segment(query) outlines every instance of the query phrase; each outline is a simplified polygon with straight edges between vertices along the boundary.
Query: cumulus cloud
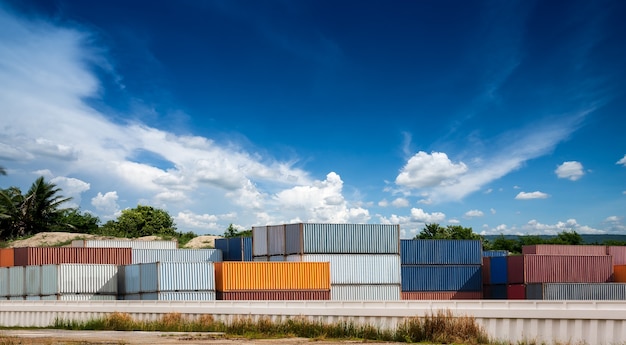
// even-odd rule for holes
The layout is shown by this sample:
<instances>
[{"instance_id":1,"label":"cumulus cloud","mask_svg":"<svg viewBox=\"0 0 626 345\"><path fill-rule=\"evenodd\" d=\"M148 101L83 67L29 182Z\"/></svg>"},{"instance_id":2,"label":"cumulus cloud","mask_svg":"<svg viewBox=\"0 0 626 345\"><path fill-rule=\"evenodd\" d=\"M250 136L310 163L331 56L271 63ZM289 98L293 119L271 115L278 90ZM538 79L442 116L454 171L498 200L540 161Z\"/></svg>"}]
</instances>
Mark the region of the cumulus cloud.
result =
<instances>
[{"instance_id":1,"label":"cumulus cloud","mask_svg":"<svg viewBox=\"0 0 626 345\"><path fill-rule=\"evenodd\" d=\"M533 192L521 192L516 195L515 199L520 200L541 199L545 199L549 197L549 195L545 193L539 191L535 191Z\"/></svg>"},{"instance_id":2,"label":"cumulus cloud","mask_svg":"<svg viewBox=\"0 0 626 345\"><path fill-rule=\"evenodd\" d=\"M99 191L96 197L92 198L91 203L97 210L110 218L114 215L119 212L120 207L117 203L118 199L117 191L108 192L102 195Z\"/></svg>"},{"instance_id":3,"label":"cumulus cloud","mask_svg":"<svg viewBox=\"0 0 626 345\"><path fill-rule=\"evenodd\" d=\"M391 202L394 207L408 207L409 205L409 201L405 198L398 198Z\"/></svg>"},{"instance_id":4,"label":"cumulus cloud","mask_svg":"<svg viewBox=\"0 0 626 345\"><path fill-rule=\"evenodd\" d=\"M79 207L81 201L81 197L82 193L88 191L90 188L90 184L86 182L76 178L71 178L61 176L55 177L49 181L53 183L62 190L62 195L66 197L70 197L73 199L70 201L71 205L66 206L73 207Z\"/></svg>"},{"instance_id":5,"label":"cumulus cloud","mask_svg":"<svg viewBox=\"0 0 626 345\"><path fill-rule=\"evenodd\" d=\"M556 175L560 178L564 178L573 181L580 179L584 174L583 167L581 163L576 161L566 161L557 167L555 171Z\"/></svg>"},{"instance_id":6,"label":"cumulus cloud","mask_svg":"<svg viewBox=\"0 0 626 345\"><path fill-rule=\"evenodd\" d=\"M221 222L233 222L236 218L236 213L231 213L218 215L206 214L197 214L188 210L177 213L179 214L173 216L173 219L177 225L190 229L192 229L196 232L207 233L205 232L221 235L225 229L221 224Z\"/></svg>"},{"instance_id":7,"label":"cumulus cloud","mask_svg":"<svg viewBox=\"0 0 626 345\"><path fill-rule=\"evenodd\" d=\"M421 151L411 157L396 179L396 184L412 188L417 188L430 187L455 183L458 176L467 172L468 168L463 162L457 163L452 162L445 153L439 152L434 152L431 154Z\"/></svg>"},{"instance_id":8,"label":"cumulus cloud","mask_svg":"<svg viewBox=\"0 0 626 345\"><path fill-rule=\"evenodd\" d=\"M389 202L385 199L382 200L378 202L378 206L383 207L387 207L389 206Z\"/></svg>"},{"instance_id":9,"label":"cumulus cloud","mask_svg":"<svg viewBox=\"0 0 626 345\"><path fill-rule=\"evenodd\" d=\"M465 217L468 218L480 217L484 216L484 213L482 211L478 210L470 210L465 213Z\"/></svg>"},{"instance_id":10,"label":"cumulus cloud","mask_svg":"<svg viewBox=\"0 0 626 345\"><path fill-rule=\"evenodd\" d=\"M626 166L626 155L623 155L625 156L615 163L621 165Z\"/></svg>"},{"instance_id":11,"label":"cumulus cloud","mask_svg":"<svg viewBox=\"0 0 626 345\"><path fill-rule=\"evenodd\" d=\"M409 215L404 215L404 216L393 214L390 216L377 215L381 224L399 224L404 231L402 236L405 236L402 238L412 238L428 223L442 223L446 221L446 215L441 212L435 212L429 213L419 208L411 208Z\"/></svg>"},{"instance_id":12,"label":"cumulus cloud","mask_svg":"<svg viewBox=\"0 0 626 345\"><path fill-rule=\"evenodd\" d=\"M570 232L574 231L580 234L602 234L612 232L602 229L597 229L593 227L579 224L575 219L569 219L565 221L559 221L554 224L544 224L534 219L521 226L510 226L506 224L501 224L493 228L488 228L482 231L481 234L486 235L500 235L498 234L523 236L528 235L555 235L562 232Z\"/></svg>"}]
</instances>

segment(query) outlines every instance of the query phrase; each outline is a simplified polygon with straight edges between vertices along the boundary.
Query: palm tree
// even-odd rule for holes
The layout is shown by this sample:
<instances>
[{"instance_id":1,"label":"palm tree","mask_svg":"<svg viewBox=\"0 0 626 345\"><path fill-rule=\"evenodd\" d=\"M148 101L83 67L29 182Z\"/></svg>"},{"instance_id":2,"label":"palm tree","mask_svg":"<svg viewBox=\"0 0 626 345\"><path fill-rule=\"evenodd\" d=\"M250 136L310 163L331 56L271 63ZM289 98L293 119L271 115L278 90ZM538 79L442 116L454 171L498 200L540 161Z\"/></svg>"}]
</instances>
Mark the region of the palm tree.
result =
<instances>
[{"instance_id":1,"label":"palm tree","mask_svg":"<svg viewBox=\"0 0 626 345\"><path fill-rule=\"evenodd\" d=\"M0 175L6 175L7 173L6 174L6 169L4 167L0 166Z\"/></svg>"}]
</instances>

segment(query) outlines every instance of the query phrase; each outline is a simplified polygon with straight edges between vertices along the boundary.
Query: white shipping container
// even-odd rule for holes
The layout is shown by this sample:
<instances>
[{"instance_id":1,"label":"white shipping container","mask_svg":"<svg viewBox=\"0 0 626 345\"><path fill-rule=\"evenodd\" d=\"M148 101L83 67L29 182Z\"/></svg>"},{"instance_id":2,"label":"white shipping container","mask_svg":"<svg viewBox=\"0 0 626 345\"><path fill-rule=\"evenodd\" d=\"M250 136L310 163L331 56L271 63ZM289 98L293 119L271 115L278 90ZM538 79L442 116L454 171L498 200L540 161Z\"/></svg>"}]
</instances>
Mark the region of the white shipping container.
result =
<instances>
[{"instance_id":1,"label":"white shipping container","mask_svg":"<svg viewBox=\"0 0 626 345\"><path fill-rule=\"evenodd\" d=\"M32 266L25 266L25 278L26 296L39 296L42 294L41 289L42 284L41 281L41 265L36 265Z\"/></svg>"},{"instance_id":2,"label":"white shipping container","mask_svg":"<svg viewBox=\"0 0 626 345\"><path fill-rule=\"evenodd\" d=\"M291 255L287 256L287 261L322 262L330 262L331 284L401 284L401 273L400 255L396 254L382 254L376 255L354 254L306 254L302 255Z\"/></svg>"},{"instance_id":3,"label":"white shipping container","mask_svg":"<svg viewBox=\"0 0 626 345\"><path fill-rule=\"evenodd\" d=\"M144 300L153 300L176 301L211 301L216 300L216 291L199 291L177 292L167 292L163 291L156 293L146 293L142 294L141 299Z\"/></svg>"},{"instance_id":4,"label":"white shipping container","mask_svg":"<svg viewBox=\"0 0 626 345\"><path fill-rule=\"evenodd\" d=\"M156 263L141 264L139 269L140 271L140 293L166 291L211 291L215 290L215 272L213 262L160 262Z\"/></svg>"},{"instance_id":5,"label":"white shipping container","mask_svg":"<svg viewBox=\"0 0 626 345\"><path fill-rule=\"evenodd\" d=\"M261 256L268 255L268 237L267 226L252 226L253 248L253 256Z\"/></svg>"},{"instance_id":6,"label":"white shipping container","mask_svg":"<svg viewBox=\"0 0 626 345\"><path fill-rule=\"evenodd\" d=\"M9 295L9 272L8 268L4 267L0 267L0 299L5 298Z\"/></svg>"},{"instance_id":7,"label":"white shipping container","mask_svg":"<svg viewBox=\"0 0 626 345\"><path fill-rule=\"evenodd\" d=\"M8 300L25 300L25 296L10 296L9 295Z\"/></svg>"},{"instance_id":8,"label":"white shipping container","mask_svg":"<svg viewBox=\"0 0 626 345\"><path fill-rule=\"evenodd\" d=\"M42 295L71 294L108 294L117 295L117 280L118 266L110 264L59 264L57 265L45 265L41 266Z\"/></svg>"},{"instance_id":9,"label":"white shipping container","mask_svg":"<svg viewBox=\"0 0 626 345\"><path fill-rule=\"evenodd\" d=\"M25 300L42 300L42 297L38 295L34 296L27 296L26 295Z\"/></svg>"},{"instance_id":10,"label":"white shipping container","mask_svg":"<svg viewBox=\"0 0 626 345\"><path fill-rule=\"evenodd\" d=\"M401 286L398 284L389 285L331 285L331 300L335 300L339 301L344 300L351 300L355 301L366 300L373 301L386 300L401 300Z\"/></svg>"},{"instance_id":11,"label":"white shipping container","mask_svg":"<svg viewBox=\"0 0 626 345\"><path fill-rule=\"evenodd\" d=\"M222 251L218 249L132 249L132 264L162 262L222 262Z\"/></svg>"},{"instance_id":12,"label":"white shipping container","mask_svg":"<svg viewBox=\"0 0 626 345\"><path fill-rule=\"evenodd\" d=\"M13 297L20 296L26 296L25 279L25 267L23 266L8 267L9 275L9 296Z\"/></svg>"},{"instance_id":13,"label":"white shipping container","mask_svg":"<svg viewBox=\"0 0 626 345\"><path fill-rule=\"evenodd\" d=\"M71 244L72 247L84 247L107 248L121 248L144 249L178 249L178 241L151 241L129 240L74 240Z\"/></svg>"}]
</instances>

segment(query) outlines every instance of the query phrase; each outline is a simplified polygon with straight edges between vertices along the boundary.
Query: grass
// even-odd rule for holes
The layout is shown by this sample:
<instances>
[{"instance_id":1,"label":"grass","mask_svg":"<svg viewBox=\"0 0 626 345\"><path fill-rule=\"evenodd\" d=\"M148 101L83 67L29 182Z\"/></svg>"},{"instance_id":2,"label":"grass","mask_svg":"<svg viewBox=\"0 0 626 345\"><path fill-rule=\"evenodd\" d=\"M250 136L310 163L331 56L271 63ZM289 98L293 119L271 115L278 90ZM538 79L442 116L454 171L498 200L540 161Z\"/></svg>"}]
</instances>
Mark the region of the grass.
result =
<instances>
[{"instance_id":1,"label":"grass","mask_svg":"<svg viewBox=\"0 0 626 345\"><path fill-rule=\"evenodd\" d=\"M250 317L239 318L227 323L215 320L211 315L203 315L197 318L191 318L179 313L169 313L154 321L141 321L133 319L129 314L116 312L104 317L83 321L56 319L52 327L57 328L75 330L161 331L170 332L222 332L227 336L236 336L251 339L259 339L297 337L316 339L332 339L376 341L425 342L443 344L488 344L489 340L484 330L478 325L473 317L465 316L455 317L451 311L440 311L435 314L419 317L408 318L394 330L381 329L375 326L358 324L351 321L328 323L313 320L303 317L295 317L280 321L274 321L265 317L254 319Z\"/></svg>"}]
</instances>

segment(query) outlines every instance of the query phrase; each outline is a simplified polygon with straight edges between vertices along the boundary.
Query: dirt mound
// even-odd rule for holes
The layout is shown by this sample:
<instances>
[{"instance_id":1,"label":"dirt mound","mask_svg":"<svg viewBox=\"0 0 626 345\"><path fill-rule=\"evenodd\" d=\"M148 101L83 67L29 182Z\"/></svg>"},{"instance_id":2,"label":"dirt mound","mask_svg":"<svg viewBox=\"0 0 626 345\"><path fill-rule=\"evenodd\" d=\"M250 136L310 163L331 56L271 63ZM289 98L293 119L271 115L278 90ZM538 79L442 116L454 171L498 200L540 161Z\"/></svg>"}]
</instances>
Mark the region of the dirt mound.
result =
<instances>
[{"instance_id":1,"label":"dirt mound","mask_svg":"<svg viewBox=\"0 0 626 345\"><path fill-rule=\"evenodd\" d=\"M207 235L202 235L204 236L200 236L196 237L187 243L184 247L185 248L209 248L207 247L214 248L215 246L215 239L219 238L223 238L221 236Z\"/></svg>"}]
</instances>

